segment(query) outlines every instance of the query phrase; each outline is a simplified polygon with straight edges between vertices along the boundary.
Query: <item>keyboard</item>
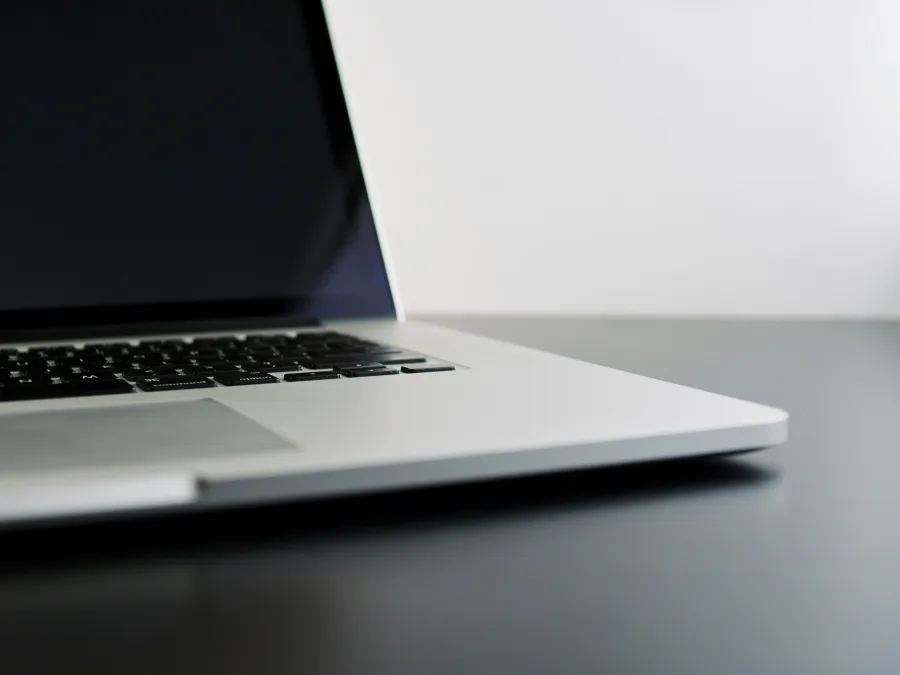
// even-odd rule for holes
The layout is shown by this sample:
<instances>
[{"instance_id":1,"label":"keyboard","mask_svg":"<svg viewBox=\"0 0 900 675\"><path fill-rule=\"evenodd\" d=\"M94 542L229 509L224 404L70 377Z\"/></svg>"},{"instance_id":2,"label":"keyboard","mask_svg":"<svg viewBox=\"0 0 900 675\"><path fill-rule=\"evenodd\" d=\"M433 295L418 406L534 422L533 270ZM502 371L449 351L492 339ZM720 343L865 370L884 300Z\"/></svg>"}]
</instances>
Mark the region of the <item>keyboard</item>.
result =
<instances>
[{"instance_id":1,"label":"keyboard","mask_svg":"<svg viewBox=\"0 0 900 675\"><path fill-rule=\"evenodd\" d=\"M224 387L287 384L327 380L445 372L455 370L453 365L437 362L409 351L333 331L328 332L180 338L94 344L39 346L24 349L0 348L0 402Z\"/></svg>"}]
</instances>

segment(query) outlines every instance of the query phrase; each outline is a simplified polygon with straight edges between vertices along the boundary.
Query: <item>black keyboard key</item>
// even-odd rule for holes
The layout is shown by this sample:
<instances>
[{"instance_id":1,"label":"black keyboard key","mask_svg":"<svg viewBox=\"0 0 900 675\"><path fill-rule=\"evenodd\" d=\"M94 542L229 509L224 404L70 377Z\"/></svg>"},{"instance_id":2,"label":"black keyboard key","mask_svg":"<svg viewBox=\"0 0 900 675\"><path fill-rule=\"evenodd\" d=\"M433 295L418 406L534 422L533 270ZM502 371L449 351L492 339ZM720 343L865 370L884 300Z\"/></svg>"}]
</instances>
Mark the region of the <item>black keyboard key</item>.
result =
<instances>
[{"instance_id":1,"label":"black keyboard key","mask_svg":"<svg viewBox=\"0 0 900 675\"><path fill-rule=\"evenodd\" d=\"M237 370L238 366L235 362L221 360L223 361L195 362L183 366L184 369L197 373L204 371L217 370Z\"/></svg>"},{"instance_id":2,"label":"black keyboard key","mask_svg":"<svg viewBox=\"0 0 900 675\"><path fill-rule=\"evenodd\" d=\"M112 343L101 345L86 345L79 351L85 355L104 355L113 356L132 353L138 349L136 346L124 342L122 343Z\"/></svg>"},{"instance_id":3,"label":"black keyboard key","mask_svg":"<svg viewBox=\"0 0 900 675\"><path fill-rule=\"evenodd\" d=\"M145 391L154 391L177 390L215 387L215 384L208 378L196 375L163 375L159 376L147 377L137 379L135 383L139 388Z\"/></svg>"},{"instance_id":4,"label":"black keyboard key","mask_svg":"<svg viewBox=\"0 0 900 675\"><path fill-rule=\"evenodd\" d=\"M0 380L0 401L15 401L30 400L50 398L56 398L55 394L51 393L54 388L60 386L51 384L47 385L22 385L14 384L7 380Z\"/></svg>"},{"instance_id":5,"label":"black keyboard key","mask_svg":"<svg viewBox=\"0 0 900 675\"><path fill-rule=\"evenodd\" d=\"M97 360L129 359L133 358L134 353L129 350L109 350L107 351L87 352L76 353L76 355L86 361Z\"/></svg>"},{"instance_id":6,"label":"black keyboard key","mask_svg":"<svg viewBox=\"0 0 900 675\"><path fill-rule=\"evenodd\" d=\"M289 364L297 365L301 359L296 358L280 356L280 357L271 358L266 360L266 362L271 364L278 365L291 365Z\"/></svg>"},{"instance_id":7,"label":"black keyboard key","mask_svg":"<svg viewBox=\"0 0 900 675\"><path fill-rule=\"evenodd\" d=\"M308 352L296 348L292 348L288 347L281 351L281 358L289 358L297 360L307 359L311 358Z\"/></svg>"},{"instance_id":8,"label":"black keyboard key","mask_svg":"<svg viewBox=\"0 0 900 675\"><path fill-rule=\"evenodd\" d=\"M260 363L256 361L246 360L237 361L231 362L231 366L242 369L244 371L251 372L258 371Z\"/></svg>"},{"instance_id":9,"label":"black keyboard key","mask_svg":"<svg viewBox=\"0 0 900 675\"><path fill-rule=\"evenodd\" d=\"M221 375L231 375L235 373L243 372L236 369L225 369L219 370L194 368L196 369L185 369L185 375L192 375L198 377L211 378L215 378Z\"/></svg>"},{"instance_id":10,"label":"black keyboard key","mask_svg":"<svg viewBox=\"0 0 900 675\"><path fill-rule=\"evenodd\" d=\"M439 364L428 364L422 365L403 366L401 369L403 373L415 374L416 373L426 373L451 371L456 370L454 366Z\"/></svg>"},{"instance_id":11,"label":"black keyboard key","mask_svg":"<svg viewBox=\"0 0 900 675\"><path fill-rule=\"evenodd\" d=\"M21 353L16 349L8 348L3 348L1 349L0 350L0 357L4 356L8 356L17 354Z\"/></svg>"},{"instance_id":12,"label":"black keyboard key","mask_svg":"<svg viewBox=\"0 0 900 675\"><path fill-rule=\"evenodd\" d=\"M76 351L75 347L71 345L65 346L59 346L46 349L55 357L72 356Z\"/></svg>"},{"instance_id":13,"label":"black keyboard key","mask_svg":"<svg viewBox=\"0 0 900 675\"><path fill-rule=\"evenodd\" d=\"M47 364L47 359L36 357L32 357L24 355L20 355L15 362L11 362L17 365L27 367L43 367Z\"/></svg>"},{"instance_id":14,"label":"black keyboard key","mask_svg":"<svg viewBox=\"0 0 900 675\"><path fill-rule=\"evenodd\" d=\"M238 369L234 362L229 360L217 360L219 361L199 362L197 368L199 369L203 368L215 370L234 370Z\"/></svg>"},{"instance_id":15,"label":"black keyboard key","mask_svg":"<svg viewBox=\"0 0 900 675\"><path fill-rule=\"evenodd\" d=\"M62 381L71 384L77 384L94 383L105 380L118 380L115 374L108 373L91 372L93 373L74 373L61 377Z\"/></svg>"},{"instance_id":16,"label":"black keyboard key","mask_svg":"<svg viewBox=\"0 0 900 675\"><path fill-rule=\"evenodd\" d=\"M110 366L102 367L84 368L80 369L82 374L94 374L102 376L108 379L114 378L118 370ZM64 377L67 370L70 373L74 373L73 369L61 367L52 369L47 373L55 376ZM57 375L57 371L63 371Z\"/></svg>"},{"instance_id":17,"label":"black keyboard key","mask_svg":"<svg viewBox=\"0 0 900 675\"><path fill-rule=\"evenodd\" d=\"M154 368L148 366L146 367L140 364L132 364L131 367L125 368L115 368L112 370L119 372L127 380L134 381L143 377L149 377L157 375Z\"/></svg>"},{"instance_id":18,"label":"black keyboard key","mask_svg":"<svg viewBox=\"0 0 900 675\"><path fill-rule=\"evenodd\" d=\"M31 377L48 376L48 369L46 365L32 365L28 366L18 365L10 370L17 371L23 377Z\"/></svg>"},{"instance_id":19,"label":"black keyboard key","mask_svg":"<svg viewBox=\"0 0 900 675\"><path fill-rule=\"evenodd\" d=\"M38 392L45 392L47 385L24 386L15 384L11 382L11 378L0 377L0 401L29 400L33 398L47 398L47 396L33 395Z\"/></svg>"},{"instance_id":20,"label":"black keyboard key","mask_svg":"<svg viewBox=\"0 0 900 675\"><path fill-rule=\"evenodd\" d=\"M79 359L67 357L57 357L52 360L52 362L48 361L48 367L53 367L60 368L58 367L77 368L83 366L83 361Z\"/></svg>"},{"instance_id":21,"label":"black keyboard key","mask_svg":"<svg viewBox=\"0 0 900 675\"><path fill-rule=\"evenodd\" d=\"M125 381L118 379L103 379L89 382L64 382L56 384L51 383L25 384L10 384L6 382L0 382L0 401L19 401L84 396L124 394L133 392L133 388Z\"/></svg>"},{"instance_id":22,"label":"black keyboard key","mask_svg":"<svg viewBox=\"0 0 900 675\"><path fill-rule=\"evenodd\" d=\"M238 360L242 359L247 358L248 350L240 349L225 348L220 351L224 359L233 360Z\"/></svg>"},{"instance_id":23,"label":"black keyboard key","mask_svg":"<svg viewBox=\"0 0 900 675\"><path fill-rule=\"evenodd\" d=\"M299 365L303 368L309 370L326 370L330 371L335 369L333 364L319 364L321 363L305 360L300 360ZM377 364L371 364L374 365L379 365Z\"/></svg>"},{"instance_id":24,"label":"black keyboard key","mask_svg":"<svg viewBox=\"0 0 900 675\"><path fill-rule=\"evenodd\" d=\"M170 349L162 349L155 352L159 354L167 361L186 360L183 351L172 350Z\"/></svg>"},{"instance_id":25,"label":"black keyboard key","mask_svg":"<svg viewBox=\"0 0 900 675\"><path fill-rule=\"evenodd\" d=\"M190 374L200 374L217 371L236 371L240 369L237 366L229 362L213 362L209 363L201 363L185 365L181 368L183 372Z\"/></svg>"},{"instance_id":26,"label":"black keyboard key","mask_svg":"<svg viewBox=\"0 0 900 675\"><path fill-rule=\"evenodd\" d=\"M137 354L129 355L129 359L136 363L144 364L148 367L157 366L161 366L167 363L166 359L161 356L163 355L156 353L151 354Z\"/></svg>"},{"instance_id":27,"label":"black keyboard key","mask_svg":"<svg viewBox=\"0 0 900 675\"><path fill-rule=\"evenodd\" d=\"M295 359L272 359L261 363L257 366L257 370L265 372L288 372L298 370L299 366L299 361Z\"/></svg>"},{"instance_id":28,"label":"black keyboard key","mask_svg":"<svg viewBox=\"0 0 900 675\"><path fill-rule=\"evenodd\" d=\"M47 377L63 377L74 374L74 369L62 366L53 366L47 368L44 373Z\"/></svg>"},{"instance_id":29,"label":"black keyboard key","mask_svg":"<svg viewBox=\"0 0 900 675\"><path fill-rule=\"evenodd\" d=\"M159 358L163 357L162 351L151 349L144 347L136 347L121 353L128 355L127 358L145 357L152 358Z\"/></svg>"},{"instance_id":30,"label":"black keyboard key","mask_svg":"<svg viewBox=\"0 0 900 675\"><path fill-rule=\"evenodd\" d=\"M180 375L176 369L167 367L150 367L148 368L144 368L125 371L122 374L125 379L133 381L148 377L169 376Z\"/></svg>"},{"instance_id":31,"label":"black keyboard key","mask_svg":"<svg viewBox=\"0 0 900 675\"><path fill-rule=\"evenodd\" d=\"M345 377L352 378L377 376L388 375L394 375L399 374L397 370L382 367L378 368L342 370L341 372Z\"/></svg>"},{"instance_id":32,"label":"black keyboard key","mask_svg":"<svg viewBox=\"0 0 900 675\"><path fill-rule=\"evenodd\" d=\"M335 372L300 372L296 373L289 373L284 376L284 382L301 382L332 379L340 379L340 374Z\"/></svg>"},{"instance_id":33,"label":"black keyboard key","mask_svg":"<svg viewBox=\"0 0 900 675\"><path fill-rule=\"evenodd\" d=\"M379 362L383 365L403 365L424 363L428 360L424 357L412 356L390 356L388 357L379 359Z\"/></svg>"},{"instance_id":34,"label":"black keyboard key","mask_svg":"<svg viewBox=\"0 0 900 675\"><path fill-rule=\"evenodd\" d=\"M45 348L40 348L36 347L34 348L30 348L25 350L24 355L31 357L46 359L52 359L54 355L53 350ZM63 356L66 352L62 352Z\"/></svg>"},{"instance_id":35,"label":"black keyboard key","mask_svg":"<svg viewBox=\"0 0 900 675\"><path fill-rule=\"evenodd\" d=\"M24 375L16 377L12 377L6 380L7 386L46 386L52 384L51 378L46 375L43 374L39 375Z\"/></svg>"},{"instance_id":36,"label":"black keyboard key","mask_svg":"<svg viewBox=\"0 0 900 675\"><path fill-rule=\"evenodd\" d=\"M59 393L65 396L111 395L110 394L132 393L133 389L130 384L118 378L114 379L101 378L97 379L65 380L58 386L62 388Z\"/></svg>"},{"instance_id":37,"label":"black keyboard key","mask_svg":"<svg viewBox=\"0 0 900 675\"><path fill-rule=\"evenodd\" d=\"M331 354L331 350L320 346L311 346L307 348L307 352L311 357L315 358L326 357Z\"/></svg>"},{"instance_id":38,"label":"black keyboard key","mask_svg":"<svg viewBox=\"0 0 900 675\"><path fill-rule=\"evenodd\" d=\"M131 361L126 357L118 357L114 359L109 359L105 357L95 356L94 357L87 355L80 358L80 363L85 367L103 367L110 364L113 361Z\"/></svg>"},{"instance_id":39,"label":"black keyboard key","mask_svg":"<svg viewBox=\"0 0 900 675\"><path fill-rule=\"evenodd\" d=\"M202 348L195 348L191 349L187 349L180 353L183 358L198 359L217 359L221 358L221 354L219 350Z\"/></svg>"},{"instance_id":40,"label":"black keyboard key","mask_svg":"<svg viewBox=\"0 0 900 675\"><path fill-rule=\"evenodd\" d=\"M279 383L280 379L264 372L254 371L250 372L231 372L221 374L215 377L216 381L226 386L238 386L271 383Z\"/></svg>"},{"instance_id":41,"label":"black keyboard key","mask_svg":"<svg viewBox=\"0 0 900 675\"><path fill-rule=\"evenodd\" d=\"M335 363L322 363L320 362L311 364L310 370L317 370L332 369L338 371L357 369L366 369L383 368L382 364L370 361L363 362Z\"/></svg>"},{"instance_id":42,"label":"black keyboard key","mask_svg":"<svg viewBox=\"0 0 900 675\"><path fill-rule=\"evenodd\" d=\"M221 361L223 359L222 355L218 352L204 352L204 353L191 356L191 358L199 363L209 363Z\"/></svg>"},{"instance_id":43,"label":"black keyboard key","mask_svg":"<svg viewBox=\"0 0 900 675\"><path fill-rule=\"evenodd\" d=\"M295 371L300 367L296 364L292 365L282 365L260 364L256 367L258 371L270 373L279 373Z\"/></svg>"},{"instance_id":44,"label":"black keyboard key","mask_svg":"<svg viewBox=\"0 0 900 675\"><path fill-rule=\"evenodd\" d=\"M185 373L187 369L195 368L199 366L195 363L188 360L174 360L166 362L166 366L175 369L181 370Z\"/></svg>"},{"instance_id":45,"label":"black keyboard key","mask_svg":"<svg viewBox=\"0 0 900 675\"><path fill-rule=\"evenodd\" d=\"M176 369L172 367L167 363L164 364L152 366L152 369L155 375L159 376L162 375L176 375L180 374Z\"/></svg>"},{"instance_id":46,"label":"black keyboard key","mask_svg":"<svg viewBox=\"0 0 900 675\"><path fill-rule=\"evenodd\" d=\"M280 357L280 352L273 349L262 349L260 350L251 350L244 353L244 358L248 359L267 360Z\"/></svg>"}]
</instances>

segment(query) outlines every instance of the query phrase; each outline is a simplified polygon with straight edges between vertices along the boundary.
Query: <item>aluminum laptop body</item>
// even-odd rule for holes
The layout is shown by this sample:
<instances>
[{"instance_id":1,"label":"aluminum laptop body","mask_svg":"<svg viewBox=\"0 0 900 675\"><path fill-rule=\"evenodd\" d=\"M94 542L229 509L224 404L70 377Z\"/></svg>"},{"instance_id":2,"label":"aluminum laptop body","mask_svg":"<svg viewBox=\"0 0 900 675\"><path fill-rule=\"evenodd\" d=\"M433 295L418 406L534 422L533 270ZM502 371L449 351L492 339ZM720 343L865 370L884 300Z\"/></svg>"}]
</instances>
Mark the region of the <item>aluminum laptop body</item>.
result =
<instances>
[{"instance_id":1,"label":"aluminum laptop body","mask_svg":"<svg viewBox=\"0 0 900 675\"><path fill-rule=\"evenodd\" d=\"M321 4L302 0L203 0L69 3L11 3L1 10L0 75L8 93L0 115L0 204L4 257L0 272L0 527L129 514L185 512L764 448L784 441L788 419L783 411L404 319L385 246L371 209Z\"/></svg>"}]
</instances>

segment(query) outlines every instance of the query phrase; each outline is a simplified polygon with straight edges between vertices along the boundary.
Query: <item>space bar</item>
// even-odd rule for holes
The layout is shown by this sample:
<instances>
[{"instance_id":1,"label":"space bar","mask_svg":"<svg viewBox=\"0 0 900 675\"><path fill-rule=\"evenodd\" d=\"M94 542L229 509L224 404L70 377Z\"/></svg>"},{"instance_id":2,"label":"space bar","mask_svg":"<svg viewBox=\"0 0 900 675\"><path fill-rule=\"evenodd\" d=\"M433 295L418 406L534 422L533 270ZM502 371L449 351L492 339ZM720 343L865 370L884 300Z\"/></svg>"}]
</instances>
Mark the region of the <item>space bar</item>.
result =
<instances>
[{"instance_id":1,"label":"space bar","mask_svg":"<svg viewBox=\"0 0 900 675\"><path fill-rule=\"evenodd\" d=\"M114 379L85 382L66 382L58 384L42 385L14 385L4 386L0 382L0 401L15 401L70 397L131 393L134 391L131 385L123 380Z\"/></svg>"}]
</instances>

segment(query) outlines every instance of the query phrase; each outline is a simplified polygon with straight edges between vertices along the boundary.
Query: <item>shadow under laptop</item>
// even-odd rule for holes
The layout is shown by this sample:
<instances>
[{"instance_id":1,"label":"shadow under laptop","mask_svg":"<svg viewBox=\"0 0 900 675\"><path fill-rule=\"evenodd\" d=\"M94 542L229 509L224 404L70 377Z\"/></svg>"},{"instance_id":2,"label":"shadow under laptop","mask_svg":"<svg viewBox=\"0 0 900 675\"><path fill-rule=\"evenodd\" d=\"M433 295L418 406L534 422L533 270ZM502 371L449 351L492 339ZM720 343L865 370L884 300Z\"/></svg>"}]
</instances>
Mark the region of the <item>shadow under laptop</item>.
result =
<instances>
[{"instance_id":1,"label":"shadow under laptop","mask_svg":"<svg viewBox=\"0 0 900 675\"><path fill-rule=\"evenodd\" d=\"M458 528L487 527L568 518L586 514L601 517L625 513L635 509L670 509L677 504L702 504L727 497L745 499L770 490L779 483L780 471L762 462L737 455L671 460L526 477L508 478L457 485L255 507L233 508L207 513L183 514L90 521L0 532L0 550L4 551L0 585L8 574L32 572L43 569L187 556L234 553L295 544L308 548L342 542L358 542L451 531Z\"/></svg>"},{"instance_id":2,"label":"shadow under laptop","mask_svg":"<svg viewBox=\"0 0 900 675\"><path fill-rule=\"evenodd\" d=\"M0 537L4 563L0 576L0 651L4 656L4 673L64 672L93 675L218 672L425 672L402 646L424 621L466 626L479 616L485 630L497 623L516 626L515 618L545 607L560 612L560 598L577 598L584 588L603 589L602 582L624 566L670 564L697 533L734 542L734 520L767 527L766 504L780 488L779 472L755 457L668 462L381 495L172 518L157 518L9 533ZM611 605L629 600L614 588L607 588Z\"/></svg>"}]
</instances>

